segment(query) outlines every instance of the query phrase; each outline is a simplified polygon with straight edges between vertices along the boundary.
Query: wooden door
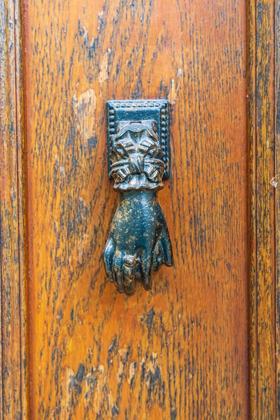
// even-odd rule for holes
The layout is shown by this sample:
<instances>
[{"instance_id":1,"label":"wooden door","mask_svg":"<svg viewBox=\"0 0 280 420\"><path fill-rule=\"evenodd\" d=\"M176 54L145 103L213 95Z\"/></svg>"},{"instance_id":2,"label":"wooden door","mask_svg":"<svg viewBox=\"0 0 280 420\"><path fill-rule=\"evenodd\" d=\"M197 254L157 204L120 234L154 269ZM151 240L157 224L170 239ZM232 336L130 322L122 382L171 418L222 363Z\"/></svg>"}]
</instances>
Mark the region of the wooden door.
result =
<instances>
[{"instance_id":1,"label":"wooden door","mask_svg":"<svg viewBox=\"0 0 280 420\"><path fill-rule=\"evenodd\" d=\"M1 172L1 411L3 419L240 419L273 419L277 417L277 331L278 261L277 257L279 201L277 195L278 150L277 91L279 81L277 32L279 27L279 1L274 5L267 0L196 0L110 0L50 1L4 0L1 4L1 148L0 152ZM162 268L153 278L152 290L147 292L139 285L134 296L129 297L117 292L106 276L102 256L113 215L119 199L107 174L106 101L113 99L154 99L167 98L171 105L171 175L159 197L167 222L173 246L174 266Z\"/></svg>"}]
</instances>

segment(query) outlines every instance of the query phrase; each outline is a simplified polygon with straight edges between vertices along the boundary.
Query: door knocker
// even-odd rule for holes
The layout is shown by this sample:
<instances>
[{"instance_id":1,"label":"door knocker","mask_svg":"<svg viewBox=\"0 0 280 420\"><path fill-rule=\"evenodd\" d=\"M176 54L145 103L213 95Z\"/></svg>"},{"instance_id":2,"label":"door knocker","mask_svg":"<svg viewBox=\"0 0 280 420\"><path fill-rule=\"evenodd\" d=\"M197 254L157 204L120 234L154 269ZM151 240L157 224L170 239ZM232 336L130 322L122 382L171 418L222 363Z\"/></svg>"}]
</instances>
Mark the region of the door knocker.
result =
<instances>
[{"instance_id":1,"label":"door knocker","mask_svg":"<svg viewBox=\"0 0 280 420\"><path fill-rule=\"evenodd\" d=\"M157 192L163 188L162 180L169 178L169 163L170 159L169 140L169 101L163 100L143 100L107 101L107 110L108 170L110 178L114 180L114 189L120 193L120 201L112 222L108 239L104 252L104 259L106 271L111 281L115 283L118 291L130 295L134 294L137 281L141 283L146 290L151 289L151 273L157 271L163 263L168 266L172 266L172 246L165 218L157 197Z\"/></svg>"}]
</instances>

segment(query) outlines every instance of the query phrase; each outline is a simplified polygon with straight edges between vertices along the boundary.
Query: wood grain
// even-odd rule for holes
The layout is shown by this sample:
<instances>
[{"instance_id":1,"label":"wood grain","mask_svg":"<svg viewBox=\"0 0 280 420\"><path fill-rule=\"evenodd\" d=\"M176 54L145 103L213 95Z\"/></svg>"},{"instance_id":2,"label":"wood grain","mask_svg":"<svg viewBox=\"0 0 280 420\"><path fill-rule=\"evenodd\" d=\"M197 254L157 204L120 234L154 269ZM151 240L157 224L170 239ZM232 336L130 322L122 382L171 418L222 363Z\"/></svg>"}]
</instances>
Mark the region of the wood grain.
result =
<instances>
[{"instance_id":1,"label":"wood grain","mask_svg":"<svg viewBox=\"0 0 280 420\"><path fill-rule=\"evenodd\" d=\"M248 26L249 32L249 47L248 51L249 65L249 91L250 103L249 110L250 172L251 186L250 190L251 204L251 242L250 298L251 302L250 323L251 349L250 353L251 391L251 419L268 419L277 418L276 354L276 338L275 334L276 324L276 308L275 257L274 192L270 182L274 175L275 154L274 101L275 88L274 81L275 74L274 51L274 4L265 0L250 1Z\"/></svg>"},{"instance_id":2,"label":"wood grain","mask_svg":"<svg viewBox=\"0 0 280 420\"><path fill-rule=\"evenodd\" d=\"M0 4L0 284L1 298L0 311L1 335L0 356L0 419L17 419L24 418L27 412L26 387L27 378L26 365L26 321L25 266L24 251L25 237L24 233L23 166L24 134L23 136L22 74L21 23L19 5L17 1L4 0Z\"/></svg>"},{"instance_id":3,"label":"wood grain","mask_svg":"<svg viewBox=\"0 0 280 420\"><path fill-rule=\"evenodd\" d=\"M226 0L172 1L106 0L74 2L24 1L25 15L28 227L28 280L30 403L30 418L92 419L97 418L143 419L248 418L248 288L246 96L246 1L230 2ZM148 293L139 288L135 296L130 298L119 295L105 277L102 253L118 198L107 176L105 102L110 99L155 98L169 98L172 104L172 176L159 196L171 234L174 248L174 268L163 268L154 278L153 291Z\"/></svg>"},{"instance_id":4,"label":"wood grain","mask_svg":"<svg viewBox=\"0 0 280 420\"><path fill-rule=\"evenodd\" d=\"M24 144L22 113L21 26L19 2L1 2L0 27L0 45L1 105L0 109L1 231L1 371L0 418L122 418L197 418L201 417L247 418L248 404L246 396L246 317L243 306L234 306L241 290L232 287L232 275L226 276L225 294L220 295L221 271L210 271L225 242L217 226L226 214L216 211L225 199L239 197L244 188L244 177L234 174L239 184L229 191L229 158L235 157L235 148L244 144L233 141L228 150L220 150L221 161L216 162L219 135L231 133L231 139L236 140L238 133L233 130L232 107L227 103L215 111L217 115L228 115L224 121L210 118L221 98L236 99L241 110L244 86L239 86L239 93L221 89L230 74L232 60L222 67L222 78L211 84L223 57L219 42L229 40L228 45L241 48L240 65L244 62L244 22L238 22L242 30L235 39L231 34L230 19L237 25L236 15L220 2L208 10L201 0L202 14L183 3L167 10L182 32L175 35L162 17L166 12L161 2L146 4L117 2L109 9L108 3L100 3L98 21L92 26L92 18L97 17L95 5L84 5L84 10L63 4L43 6L61 12L54 31L52 14L46 14L51 35L46 30L39 40L44 46L38 51L37 35L45 25L38 5L32 4L24 16L26 53L26 119L28 126L28 185L25 192L29 202L29 240L25 241L23 156ZM155 290L147 296L141 289L135 299L122 299L111 290L105 279L97 242L104 239L116 203L105 175L105 131L103 103L117 94L121 97L167 97L173 102L173 148L180 152L173 159L173 177L170 183L171 192L161 194L164 210L173 209L169 219L176 245L177 263L172 277L168 271L157 276ZM279 383L279 253L273 254L279 249L279 192L276 187L276 201L269 183L275 172L274 186L278 187L279 161L279 42L279 3L251 0L248 9L248 126L250 234L250 360L251 418L276 418ZM29 321L30 345L28 366L31 377L29 417L26 410L25 267L29 270ZM238 310L238 323L245 322L234 348L229 325L216 315L220 306L224 307L231 291L232 324ZM226 242L229 257L241 236L241 223L245 221L232 214L226 225L228 229L239 226L238 235ZM60 154L69 164L66 188L59 176L66 177L65 167L49 164L54 148L64 147ZM41 186L35 177L47 173L41 188L53 188L41 196L49 201L50 207L42 203L43 214L37 211L36 202ZM98 181L91 173L92 196L87 191L91 217L85 199L77 201L91 171L100 170ZM68 127L68 143L56 137L56 126L49 123L53 114L58 127ZM90 15L85 22L95 36L87 34L77 17L86 14L86 8ZM37 132L43 137L49 153L45 156L37 143ZM212 12L215 30L210 35L204 25ZM209 171L209 163L214 164L210 187L206 184L204 171ZM219 191L224 197L213 200L224 171L227 177ZM66 27L76 19L77 29L73 36L67 34ZM63 98L60 106L46 103L53 96ZM68 75L65 70L62 46L68 53ZM134 45L142 57L124 61L126 54L134 58ZM197 163L203 145L207 162ZM215 280L215 290L208 296L210 278ZM102 204L98 202L104 182L106 190ZM31 245L26 266L24 245ZM82 155L78 162L74 153L76 144ZM47 53L55 60L44 67ZM62 202L62 212L58 222L54 219ZM239 131L243 133L245 120L241 115ZM274 239L274 203L276 207L276 234ZM221 38L219 23L228 29ZM150 18L158 30L152 35ZM55 220L53 231L44 225ZM76 209L76 217L68 219L72 209ZM33 110L31 97L41 112ZM229 407L236 407L239 402L240 411L230 411ZM103 33L110 27L110 41ZM77 93L82 79L85 90ZM242 288L241 297L246 300L246 289ZM223 382L231 393L223 393ZM225 266L231 273L232 261ZM172 62L165 60L166 55L174 58ZM51 136L44 134L49 125ZM142 12L139 27L135 23ZM70 317L64 317L64 306ZM51 91L45 86L52 81ZM277 57L273 61L274 44ZM33 119L37 127L31 131ZM221 338L227 338L226 347ZM276 135L274 152L274 127Z\"/></svg>"},{"instance_id":5,"label":"wood grain","mask_svg":"<svg viewBox=\"0 0 280 420\"><path fill-rule=\"evenodd\" d=\"M279 190L280 158L280 98L279 94L280 90L280 18L280 4L279 0L276 0L275 7L275 86L275 95L274 99L275 123L275 171L277 182L277 188L275 190L275 243L276 265L276 273L275 271L276 280L275 285L276 289L275 294L276 292L275 318L274 316L276 331L275 329L276 357L276 368L275 372L276 380L276 396L275 401L277 416L280 417L280 340L280 199Z\"/></svg>"}]
</instances>

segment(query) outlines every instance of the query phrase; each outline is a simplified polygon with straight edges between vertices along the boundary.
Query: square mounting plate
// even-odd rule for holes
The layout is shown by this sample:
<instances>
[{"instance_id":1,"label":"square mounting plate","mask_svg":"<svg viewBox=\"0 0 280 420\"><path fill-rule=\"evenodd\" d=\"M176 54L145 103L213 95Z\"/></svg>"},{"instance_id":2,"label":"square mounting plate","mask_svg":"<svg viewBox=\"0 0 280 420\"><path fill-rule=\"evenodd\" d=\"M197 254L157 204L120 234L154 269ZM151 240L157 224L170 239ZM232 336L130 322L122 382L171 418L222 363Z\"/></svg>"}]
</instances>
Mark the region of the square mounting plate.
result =
<instances>
[{"instance_id":1,"label":"square mounting plate","mask_svg":"<svg viewBox=\"0 0 280 420\"><path fill-rule=\"evenodd\" d=\"M110 174L112 161L111 150L112 143L118 124L124 121L132 121L154 120L157 124L161 150L163 155L164 169L163 179L168 179L170 170L170 144L169 137L170 115L169 101L165 99L158 99L154 100L111 100L107 102L107 132L108 154L108 171Z\"/></svg>"}]
</instances>

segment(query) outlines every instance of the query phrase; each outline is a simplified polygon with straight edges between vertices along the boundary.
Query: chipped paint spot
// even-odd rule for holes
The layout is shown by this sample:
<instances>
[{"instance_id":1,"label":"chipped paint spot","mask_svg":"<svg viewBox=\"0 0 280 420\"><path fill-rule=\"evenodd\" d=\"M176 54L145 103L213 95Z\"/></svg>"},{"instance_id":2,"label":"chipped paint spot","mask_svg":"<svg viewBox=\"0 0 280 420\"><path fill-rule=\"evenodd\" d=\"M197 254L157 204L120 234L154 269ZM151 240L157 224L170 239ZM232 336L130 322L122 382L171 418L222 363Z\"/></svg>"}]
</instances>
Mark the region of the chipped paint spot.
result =
<instances>
[{"instance_id":1,"label":"chipped paint spot","mask_svg":"<svg viewBox=\"0 0 280 420\"><path fill-rule=\"evenodd\" d=\"M181 69L177 69L177 78L178 76L177 83L177 87L174 79L171 79L170 84L170 89L168 97L169 100L171 105L175 105L175 104L178 99L178 93L180 86L182 78L182 73Z\"/></svg>"},{"instance_id":2,"label":"chipped paint spot","mask_svg":"<svg viewBox=\"0 0 280 420\"><path fill-rule=\"evenodd\" d=\"M60 173L64 178L65 176L65 167L64 166L60 166L59 171L60 169Z\"/></svg>"},{"instance_id":3,"label":"chipped paint spot","mask_svg":"<svg viewBox=\"0 0 280 420\"><path fill-rule=\"evenodd\" d=\"M175 83L174 79L171 79L170 85L170 89L169 93L168 98L171 104L174 105L177 98L177 93L175 85Z\"/></svg>"},{"instance_id":4,"label":"chipped paint spot","mask_svg":"<svg viewBox=\"0 0 280 420\"><path fill-rule=\"evenodd\" d=\"M137 363L135 362L134 362L130 364L129 369L129 375L128 382L131 386L132 385L135 375Z\"/></svg>"},{"instance_id":5,"label":"chipped paint spot","mask_svg":"<svg viewBox=\"0 0 280 420\"><path fill-rule=\"evenodd\" d=\"M72 104L74 113L75 121L75 125L76 129L82 136L84 147L89 147L89 143L91 139L95 137L95 129L94 131L96 108L96 95L94 89L90 88L78 96L75 94L72 99Z\"/></svg>"},{"instance_id":6,"label":"chipped paint spot","mask_svg":"<svg viewBox=\"0 0 280 420\"><path fill-rule=\"evenodd\" d=\"M156 403L160 406L165 406L165 383L162 379L162 375L161 368L158 363L158 357L157 353L152 353L149 364L148 364L146 373L145 377L145 381L148 391L148 396L147 405L150 406ZM142 369L145 367L143 365Z\"/></svg>"},{"instance_id":7,"label":"chipped paint spot","mask_svg":"<svg viewBox=\"0 0 280 420\"><path fill-rule=\"evenodd\" d=\"M177 75L178 77L182 77L183 73L181 68L178 68L177 71Z\"/></svg>"},{"instance_id":8,"label":"chipped paint spot","mask_svg":"<svg viewBox=\"0 0 280 420\"><path fill-rule=\"evenodd\" d=\"M124 364L121 362L120 362L118 370L116 374L118 384L120 384L122 381L122 377L124 368Z\"/></svg>"},{"instance_id":9,"label":"chipped paint spot","mask_svg":"<svg viewBox=\"0 0 280 420\"><path fill-rule=\"evenodd\" d=\"M118 383L119 385L122 381L123 377L123 373L125 365L127 361L128 354L128 350L125 348L119 350L119 365L118 370L116 374Z\"/></svg>"},{"instance_id":10,"label":"chipped paint spot","mask_svg":"<svg viewBox=\"0 0 280 420\"><path fill-rule=\"evenodd\" d=\"M91 372L87 374L86 379L86 388L84 396L84 400L85 406L88 410L91 406L96 414L101 413L103 401L103 391L106 386L107 382L107 377L105 373L105 369L103 365L99 365L98 367L92 367Z\"/></svg>"},{"instance_id":11,"label":"chipped paint spot","mask_svg":"<svg viewBox=\"0 0 280 420\"><path fill-rule=\"evenodd\" d=\"M60 415L61 419L65 420L68 419L71 411L71 399L72 393L70 384L71 384L72 379L75 375L73 370L71 369L72 368L66 367L64 371L64 382L65 386L63 388L65 392L65 398L62 398L61 411Z\"/></svg>"},{"instance_id":12,"label":"chipped paint spot","mask_svg":"<svg viewBox=\"0 0 280 420\"><path fill-rule=\"evenodd\" d=\"M277 175L273 178L271 179L270 184L271 185L275 188L277 188L279 180L280 174Z\"/></svg>"},{"instance_id":13,"label":"chipped paint spot","mask_svg":"<svg viewBox=\"0 0 280 420\"><path fill-rule=\"evenodd\" d=\"M111 50L112 49L108 48L103 57L100 68L99 77L99 82L101 85L108 79L109 75L109 61Z\"/></svg>"}]
</instances>

